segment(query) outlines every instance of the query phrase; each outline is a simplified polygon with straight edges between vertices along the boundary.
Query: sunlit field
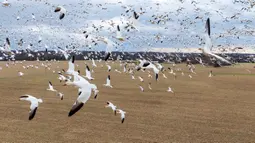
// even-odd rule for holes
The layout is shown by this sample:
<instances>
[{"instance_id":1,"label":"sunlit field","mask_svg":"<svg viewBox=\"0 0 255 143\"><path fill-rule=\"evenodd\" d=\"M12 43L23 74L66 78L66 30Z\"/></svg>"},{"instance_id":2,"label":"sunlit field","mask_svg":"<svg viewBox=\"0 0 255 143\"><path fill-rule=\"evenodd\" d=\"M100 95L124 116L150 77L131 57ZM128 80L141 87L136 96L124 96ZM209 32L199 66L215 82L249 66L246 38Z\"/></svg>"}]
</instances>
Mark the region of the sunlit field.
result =
<instances>
[{"instance_id":1,"label":"sunlit field","mask_svg":"<svg viewBox=\"0 0 255 143\"><path fill-rule=\"evenodd\" d=\"M97 67L91 67L91 61L75 61L76 70L80 70L83 76L85 73L85 63L87 63L92 71L92 75L95 79L89 82L96 84L99 91L97 99L92 95L82 109L72 116L68 118L68 114L78 95L78 89L71 86L63 86L65 83L58 80L58 71L68 68L68 61L62 62L49 62L47 68L41 66L43 62L25 62L14 65L11 62L7 68L5 62L1 62L0 80L1 84L0 101L0 138L1 142L239 142L253 142L255 134L255 113L255 99L254 92L255 78L254 80L255 70L252 64L240 64L232 66L219 68L203 67L200 65L196 65L195 74L190 72L184 63L174 67L170 64L164 65L166 78L159 74L159 81L155 81L153 72L149 70L134 72L135 81L131 79L131 74L122 72L124 64L120 65L120 61L108 62L112 69L109 73L104 62L96 62ZM29 94L38 98L42 98L43 102L39 106L36 114L33 120L28 121L29 107L30 103L25 101L19 101L19 97L25 94ZM115 116L111 109L105 107L107 101L114 103L117 107L127 112L125 121L122 125L120 115ZM55 89L65 94L63 101L53 92L47 91L48 85L48 81L51 81ZM104 87L107 75L111 75L111 83L113 88ZM176 74L176 77L167 69L167 67L171 67ZM18 71L24 72L24 76L18 77ZM173 93L167 91L169 86L173 89ZM138 75L143 78L145 82L140 82ZM213 77L207 77L212 69ZM148 71L150 71L152 78L148 78ZM22 66L34 65L25 69ZM152 90L147 87L150 82ZM143 87L145 91L141 91L139 86ZM122 73L116 72L116 69Z\"/></svg>"}]
</instances>

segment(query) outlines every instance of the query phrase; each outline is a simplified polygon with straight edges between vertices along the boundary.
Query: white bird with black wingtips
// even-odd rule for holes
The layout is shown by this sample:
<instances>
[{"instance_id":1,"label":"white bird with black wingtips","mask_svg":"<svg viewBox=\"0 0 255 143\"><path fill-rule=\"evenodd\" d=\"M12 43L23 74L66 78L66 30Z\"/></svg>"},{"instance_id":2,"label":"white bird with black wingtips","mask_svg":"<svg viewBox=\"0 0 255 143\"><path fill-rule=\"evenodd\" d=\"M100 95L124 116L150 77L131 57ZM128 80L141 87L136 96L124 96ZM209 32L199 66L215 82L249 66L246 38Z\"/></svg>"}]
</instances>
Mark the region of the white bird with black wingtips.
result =
<instances>
[{"instance_id":1,"label":"white bird with black wingtips","mask_svg":"<svg viewBox=\"0 0 255 143\"><path fill-rule=\"evenodd\" d=\"M106 84L103 85L107 87L113 88L111 84L111 83L110 79L111 81L110 75L108 75L106 80Z\"/></svg>"},{"instance_id":2,"label":"white bird with black wingtips","mask_svg":"<svg viewBox=\"0 0 255 143\"><path fill-rule=\"evenodd\" d=\"M97 65L95 63L94 59L92 59L92 65L93 67L97 67Z\"/></svg>"},{"instance_id":3,"label":"white bird with black wingtips","mask_svg":"<svg viewBox=\"0 0 255 143\"><path fill-rule=\"evenodd\" d=\"M74 75L72 74L77 73L75 70L75 64L74 66L75 56L71 56L73 57L69 60L68 64L69 66L67 71L66 72L67 74Z\"/></svg>"},{"instance_id":4,"label":"white bird with black wingtips","mask_svg":"<svg viewBox=\"0 0 255 143\"><path fill-rule=\"evenodd\" d=\"M56 12L60 12L59 18L60 20L64 18L66 13L66 9L62 6L57 6L59 7L55 7L57 8L53 11Z\"/></svg>"},{"instance_id":5,"label":"white bird with black wingtips","mask_svg":"<svg viewBox=\"0 0 255 143\"><path fill-rule=\"evenodd\" d=\"M60 92L59 93L58 91L57 96L59 96L62 101L64 97L64 94Z\"/></svg>"},{"instance_id":6,"label":"white bird with black wingtips","mask_svg":"<svg viewBox=\"0 0 255 143\"><path fill-rule=\"evenodd\" d=\"M11 52L11 47L10 49L11 44L9 38L8 37L4 40L7 42L4 43L4 47L0 47L0 51L7 52Z\"/></svg>"},{"instance_id":7,"label":"white bird with black wingtips","mask_svg":"<svg viewBox=\"0 0 255 143\"><path fill-rule=\"evenodd\" d=\"M85 69L86 73L85 79L86 78L90 80L92 80L95 79L91 76L91 72L90 69L88 65L86 65L86 71Z\"/></svg>"},{"instance_id":8,"label":"white bird with black wingtips","mask_svg":"<svg viewBox=\"0 0 255 143\"><path fill-rule=\"evenodd\" d=\"M58 91L54 89L52 84L50 80L49 83L49 88L47 90L49 91L56 92Z\"/></svg>"},{"instance_id":9,"label":"white bird with black wingtips","mask_svg":"<svg viewBox=\"0 0 255 143\"><path fill-rule=\"evenodd\" d=\"M87 102L91 95L91 88L92 90L91 84L87 84L87 86L85 83L81 89L81 91L79 91L77 100L76 101L73 105L68 115L70 118L73 115L82 108L85 103Z\"/></svg>"},{"instance_id":10,"label":"white bird with black wingtips","mask_svg":"<svg viewBox=\"0 0 255 143\"><path fill-rule=\"evenodd\" d=\"M131 27L131 28L136 30L139 31L138 27L137 29L138 24L138 20L139 16L134 10L133 15L129 20L129 23L126 23L129 25L126 27Z\"/></svg>"},{"instance_id":11,"label":"white bird with black wingtips","mask_svg":"<svg viewBox=\"0 0 255 143\"><path fill-rule=\"evenodd\" d=\"M91 95L92 90L98 89L97 88L95 84L90 84L87 80L82 77L78 75L73 75L76 76L77 76L78 81L72 81L74 82L68 81L64 84L67 85L73 85L79 88L78 93L78 97L76 101L73 105L68 115L70 118L73 115L82 108L85 103L87 102Z\"/></svg>"},{"instance_id":12,"label":"white bird with black wingtips","mask_svg":"<svg viewBox=\"0 0 255 143\"><path fill-rule=\"evenodd\" d=\"M38 108L40 102L41 103L43 102L42 99L39 99L30 95L26 95L28 94L21 96L19 100L24 101L22 100L29 101L31 103L30 108L29 116L29 120L32 120L34 117Z\"/></svg>"},{"instance_id":13,"label":"white bird with black wingtips","mask_svg":"<svg viewBox=\"0 0 255 143\"><path fill-rule=\"evenodd\" d=\"M95 89L93 90L94 92L94 99L96 99L98 95L99 91L100 90Z\"/></svg>"},{"instance_id":14,"label":"white bird with black wingtips","mask_svg":"<svg viewBox=\"0 0 255 143\"><path fill-rule=\"evenodd\" d=\"M211 49L212 47L212 43L210 35L211 33L210 23L210 19L208 18L206 22L205 29L206 27L205 36L205 44L204 48L199 48L199 50L201 50L204 55L208 57L213 57L218 60L227 64L232 65L232 63L222 57L219 56L213 53L212 53Z\"/></svg>"},{"instance_id":15,"label":"white bird with black wingtips","mask_svg":"<svg viewBox=\"0 0 255 143\"><path fill-rule=\"evenodd\" d=\"M107 64L106 66L108 67L108 72L112 71L111 70L111 66Z\"/></svg>"},{"instance_id":16,"label":"white bird with black wingtips","mask_svg":"<svg viewBox=\"0 0 255 143\"><path fill-rule=\"evenodd\" d=\"M121 33L120 26L118 24L117 27L116 38L120 41L124 41L124 38Z\"/></svg>"},{"instance_id":17,"label":"white bird with black wingtips","mask_svg":"<svg viewBox=\"0 0 255 143\"><path fill-rule=\"evenodd\" d=\"M110 39L103 37L105 38L102 38L98 39L102 41L106 44L107 44L105 51L105 55L104 60L107 61L110 57L111 53L113 49L113 48L117 46L117 44L116 44L112 41Z\"/></svg>"},{"instance_id":18,"label":"white bird with black wingtips","mask_svg":"<svg viewBox=\"0 0 255 143\"><path fill-rule=\"evenodd\" d=\"M58 73L59 75L58 80L59 78L60 82L69 80L65 77L65 76L60 73Z\"/></svg>"},{"instance_id":19,"label":"white bird with black wingtips","mask_svg":"<svg viewBox=\"0 0 255 143\"><path fill-rule=\"evenodd\" d=\"M107 100L107 105L104 107L109 108L111 108L113 111L116 116L117 111L116 113L117 106L116 106L112 103L108 101Z\"/></svg>"},{"instance_id":20,"label":"white bird with black wingtips","mask_svg":"<svg viewBox=\"0 0 255 143\"><path fill-rule=\"evenodd\" d=\"M144 60L139 60L140 62L138 66L137 67L137 71L139 71L141 69L153 69L155 76L156 82L158 79L159 69L157 69L157 67L155 65L148 61Z\"/></svg>"},{"instance_id":21,"label":"white bird with black wingtips","mask_svg":"<svg viewBox=\"0 0 255 143\"><path fill-rule=\"evenodd\" d=\"M120 109L117 109L117 114L118 112L121 116L121 123L124 123L125 117L126 112Z\"/></svg>"}]
</instances>

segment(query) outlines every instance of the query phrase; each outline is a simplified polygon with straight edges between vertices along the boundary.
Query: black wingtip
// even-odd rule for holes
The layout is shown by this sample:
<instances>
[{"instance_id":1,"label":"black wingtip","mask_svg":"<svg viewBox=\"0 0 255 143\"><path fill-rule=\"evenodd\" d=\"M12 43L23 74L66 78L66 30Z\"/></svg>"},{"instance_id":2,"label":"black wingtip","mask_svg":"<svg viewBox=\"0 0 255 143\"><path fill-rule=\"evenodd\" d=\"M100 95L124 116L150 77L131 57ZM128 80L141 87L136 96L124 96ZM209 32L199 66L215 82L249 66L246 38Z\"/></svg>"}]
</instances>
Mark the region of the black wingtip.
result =
<instances>
[{"instance_id":1,"label":"black wingtip","mask_svg":"<svg viewBox=\"0 0 255 143\"><path fill-rule=\"evenodd\" d=\"M71 117L73 115L83 107L84 103L77 103L77 104L73 106L68 115L68 117Z\"/></svg>"},{"instance_id":2,"label":"black wingtip","mask_svg":"<svg viewBox=\"0 0 255 143\"><path fill-rule=\"evenodd\" d=\"M146 67L150 65L150 63L149 62L145 62L143 65L143 67Z\"/></svg>"},{"instance_id":3,"label":"black wingtip","mask_svg":"<svg viewBox=\"0 0 255 143\"><path fill-rule=\"evenodd\" d=\"M134 10L134 14L133 12L134 16L134 18L137 19L139 18L139 16Z\"/></svg>"},{"instance_id":4,"label":"black wingtip","mask_svg":"<svg viewBox=\"0 0 255 143\"><path fill-rule=\"evenodd\" d=\"M30 112L29 119L30 120L32 120L34 117L36 113L37 109L37 106L32 112L31 114Z\"/></svg>"},{"instance_id":5,"label":"black wingtip","mask_svg":"<svg viewBox=\"0 0 255 143\"><path fill-rule=\"evenodd\" d=\"M64 13L60 14L60 15L59 19L62 20L65 16L65 14Z\"/></svg>"},{"instance_id":6,"label":"black wingtip","mask_svg":"<svg viewBox=\"0 0 255 143\"><path fill-rule=\"evenodd\" d=\"M206 22L206 29L209 36L210 36L211 32L210 27L210 18L208 18Z\"/></svg>"},{"instance_id":7,"label":"black wingtip","mask_svg":"<svg viewBox=\"0 0 255 143\"><path fill-rule=\"evenodd\" d=\"M20 98L27 98L29 96L23 95L25 96L20 96Z\"/></svg>"},{"instance_id":8,"label":"black wingtip","mask_svg":"<svg viewBox=\"0 0 255 143\"><path fill-rule=\"evenodd\" d=\"M94 97L94 99L96 99L98 95L97 93Z\"/></svg>"},{"instance_id":9,"label":"black wingtip","mask_svg":"<svg viewBox=\"0 0 255 143\"><path fill-rule=\"evenodd\" d=\"M156 74L156 75L155 78L156 76L156 81L158 81L158 74Z\"/></svg>"},{"instance_id":10,"label":"black wingtip","mask_svg":"<svg viewBox=\"0 0 255 143\"><path fill-rule=\"evenodd\" d=\"M75 58L74 54L72 58L72 63L74 63L75 59Z\"/></svg>"},{"instance_id":11,"label":"black wingtip","mask_svg":"<svg viewBox=\"0 0 255 143\"><path fill-rule=\"evenodd\" d=\"M120 28L118 24L117 26L117 30L120 31Z\"/></svg>"},{"instance_id":12,"label":"black wingtip","mask_svg":"<svg viewBox=\"0 0 255 143\"><path fill-rule=\"evenodd\" d=\"M124 123L125 118L124 117L121 121L121 123Z\"/></svg>"},{"instance_id":13,"label":"black wingtip","mask_svg":"<svg viewBox=\"0 0 255 143\"><path fill-rule=\"evenodd\" d=\"M90 69L88 65L86 65L87 70L90 71Z\"/></svg>"},{"instance_id":14,"label":"black wingtip","mask_svg":"<svg viewBox=\"0 0 255 143\"><path fill-rule=\"evenodd\" d=\"M7 44L10 46L10 41L8 37L6 39Z\"/></svg>"},{"instance_id":15,"label":"black wingtip","mask_svg":"<svg viewBox=\"0 0 255 143\"><path fill-rule=\"evenodd\" d=\"M105 56L104 60L107 61L109 58L111 54L109 53L108 52Z\"/></svg>"},{"instance_id":16,"label":"black wingtip","mask_svg":"<svg viewBox=\"0 0 255 143\"><path fill-rule=\"evenodd\" d=\"M58 7L54 10L54 12L58 12L62 9Z\"/></svg>"}]
</instances>

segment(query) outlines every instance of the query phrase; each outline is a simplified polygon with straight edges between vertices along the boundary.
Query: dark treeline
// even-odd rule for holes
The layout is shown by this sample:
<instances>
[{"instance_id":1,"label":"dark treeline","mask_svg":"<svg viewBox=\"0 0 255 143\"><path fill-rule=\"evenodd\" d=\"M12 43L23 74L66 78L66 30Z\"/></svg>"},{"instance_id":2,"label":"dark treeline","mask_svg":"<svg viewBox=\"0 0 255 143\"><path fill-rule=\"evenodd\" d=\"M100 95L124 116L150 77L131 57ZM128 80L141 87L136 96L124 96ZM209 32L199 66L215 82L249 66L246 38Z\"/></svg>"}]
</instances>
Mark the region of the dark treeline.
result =
<instances>
[{"instance_id":1,"label":"dark treeline","mask_svg":"<svg viewBox=\"0 0 255 143\"><path fill-rule=\"evenodd\" d=\"M198 58L204 59L204 55L197 53L169 53L149 52L112 52L112 54L110 60L122 60L129 61L140 59L145 59L153 61L164 62L173 62L177 63L186 62L188 58L192 63L198 63ZM66 60L63 54L61 53L57 53L54 51L40 51L36 52L30 51L29 53L25 51L20 51L14 56L12 56L5 53L0 53L0 55L4 61L8 60L10 59L19 61L22 60L27 60L31 61L39 59L40 60ZM70 55L75 55L76 60L87 60L92 59L97 60L104 59L105 52L83 51L80 51L76 52L70 53ZM228 59L235 63L238 62L238 63L242 63L255 62L255 59L253 54L219 54L219 55Z\"/></svg>"}]
</instances>

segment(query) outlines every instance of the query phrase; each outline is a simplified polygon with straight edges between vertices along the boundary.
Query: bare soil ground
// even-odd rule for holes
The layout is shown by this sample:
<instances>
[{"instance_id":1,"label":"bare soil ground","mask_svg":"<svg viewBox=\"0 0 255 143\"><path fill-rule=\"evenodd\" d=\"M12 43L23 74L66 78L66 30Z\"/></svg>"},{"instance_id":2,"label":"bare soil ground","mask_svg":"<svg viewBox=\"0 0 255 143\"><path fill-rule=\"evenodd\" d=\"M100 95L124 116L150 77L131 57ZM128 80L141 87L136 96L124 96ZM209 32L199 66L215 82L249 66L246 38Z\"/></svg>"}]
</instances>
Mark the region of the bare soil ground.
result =
<instances>
[{"instance_id":1,"label":"bare soil ground","mask_svg":"<svg viewBox=\"0 0 255 143\"><path fill-rule=\"evenodd\" d=\"M158 83L153 79L148 79L148 72L140 72L135 74L137 79L137 75L144 76L145 82L141 83L138 79L132 80L130 74L113 72L115 68L123 71L118 62L112 63L112 71L107 73L107 66L101 67L105 63L97 63L98 68L92 68L90 61L86 61L95 72L91 74L96 79L91 82L96 84L100 91L97 99L91 98L83 107L83 108L72 117L68 117L68 113L77 97L77 89L73 87L67 87L59 82L57 72L63 68L67 69L67 62L52 63L51 70L46 70L37 62L23 62L23 64L11 65L7 69L5 66L6 62L1 62L0 65L3 69L0 72L0 123L0 142L39 142L43 143L48 142L112 142L110 143L131 142L178 142L182 143L189 142L246 142L255 142L255 96L254 92L255 80L255 70L252 64L244 64L228 67L216 68L196 66L196 74L191 74L193 78L191 79L187 76L190 74L185 65L175 65L183 70L185 75L183 77L180 72L176 72L177 78L167 72L164 72L169 79L164 79L161 73ZM37 113L35 117L32 121L28 121L29 103L24 101L19 101L19 96L24 94L30 94L38 98L42 98L44 102L40 105ZM110 101L115 104L120 108L127 112L125 122L121 124L120 116L115 116L110 109L105 109L106 101ZM63 102L53 93L46 90L49 80L53 83L54 87L65 94ZM108 74L111 74L112 89L103 87ZM84 61L76 61L77 67L84 75L85 69ZM22 65L39 65L39 69L31 68L23 70ZM172 87L175 94L166 92L168 86ZM208 74L211 69L215 76L208 79ZM26 74L22 77L18 77L18 70ZM141 92L138 85L142 85L146 92ZM150 81L152 85L152 90L147 89ZM51 72L55 69L56 73Z\"/></svg>"}]
</instances>

